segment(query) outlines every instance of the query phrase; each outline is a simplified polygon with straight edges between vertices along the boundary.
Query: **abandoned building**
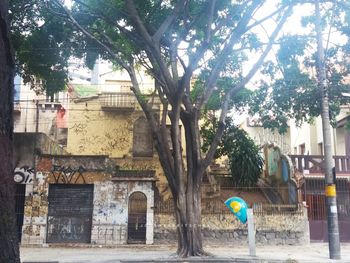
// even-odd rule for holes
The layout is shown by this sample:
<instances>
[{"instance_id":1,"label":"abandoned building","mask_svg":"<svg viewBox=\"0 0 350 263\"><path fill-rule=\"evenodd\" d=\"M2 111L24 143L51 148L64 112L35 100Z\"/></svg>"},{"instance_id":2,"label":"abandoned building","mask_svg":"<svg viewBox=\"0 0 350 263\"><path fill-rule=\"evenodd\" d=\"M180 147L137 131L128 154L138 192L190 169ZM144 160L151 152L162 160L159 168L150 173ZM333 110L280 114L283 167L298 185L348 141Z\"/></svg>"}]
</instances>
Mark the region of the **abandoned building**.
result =
<instances>
[{"instance_id":1,"label":"abandoned building","mask_svg":"<svg viewBox=\"0 0 350 263\"><path fill-rule=\"evenodd\" d=\"M15 164L14 179L17 184L16 207L18 234L23 245L37 245L57 243L79 243L95 245L113 245L138 243L151 244L176 242L176 225L173 213L173 201L160 165L147 122L129 87L130 83L125 79L114 80L106 74L102 75L109 88L101 91L96 86L70 85L64 106L55 101L52 107L49 102L40 104L40 114L52 114L53 121L44 121L47 125L38 131L30 130L17 130L15 137ZM267 145L264 151L265 163L264 173L261 184L257 188L247 189L234 187L224 167L213 164L203 181L202 198L202 226L204 242L217 243L230 242L234 244L247 243L247 226L239 223L224 205L224 200L232 196L241 196L254 210L257 242L261 244L307 244L310 240L308 216L306 208L302 203L302 181L294 171L294 166L289 158L273 145ZM155 99L153 108L157 114L162 110ZM151 87L155 83L145 80L145 87Z\"/></svg>"}]
</instances>

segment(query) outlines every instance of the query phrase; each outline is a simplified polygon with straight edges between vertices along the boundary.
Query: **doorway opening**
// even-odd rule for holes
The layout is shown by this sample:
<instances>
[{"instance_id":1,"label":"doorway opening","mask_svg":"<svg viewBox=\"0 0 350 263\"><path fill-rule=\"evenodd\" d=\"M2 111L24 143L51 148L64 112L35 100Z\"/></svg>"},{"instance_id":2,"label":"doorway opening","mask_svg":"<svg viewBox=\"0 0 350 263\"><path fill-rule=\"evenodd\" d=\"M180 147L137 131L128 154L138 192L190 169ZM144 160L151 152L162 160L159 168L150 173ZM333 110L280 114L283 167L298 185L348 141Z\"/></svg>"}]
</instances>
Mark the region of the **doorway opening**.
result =
<instances>
[{"instance_id":1,"label":"doorway opening","mask_svg":"<svg viewBox=\"0 0 350 263\"><path fill-rule=\"evenodd\" d=\"M138 243L142 244L146 242L146 228L147 202L147 197L142 192L136 192L131 194L129 198L128 221L128 244Z\"/></svg>"}]
</instances>

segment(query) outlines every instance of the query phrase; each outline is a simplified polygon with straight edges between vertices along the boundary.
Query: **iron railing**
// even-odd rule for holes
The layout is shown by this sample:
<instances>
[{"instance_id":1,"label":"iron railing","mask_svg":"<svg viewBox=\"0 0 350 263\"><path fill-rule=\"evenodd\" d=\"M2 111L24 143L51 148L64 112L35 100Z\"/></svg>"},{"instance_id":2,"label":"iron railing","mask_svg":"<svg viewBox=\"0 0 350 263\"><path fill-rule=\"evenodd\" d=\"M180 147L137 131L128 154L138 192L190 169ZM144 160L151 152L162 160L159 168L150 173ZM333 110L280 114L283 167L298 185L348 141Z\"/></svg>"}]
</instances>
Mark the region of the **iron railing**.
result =
<instances>
[{"instance_id":1,"label":"iron railing","mask_svg":"<svg viewBox=\"0 0 350 263\"><path fill-rule=\"evenodd\" d=\"M311 173L323 173L324 171L324 156L320 155L290 155L292 162L295 167L299 172L303 172L304 170L308 170L310 174ZM350 173L350 156L333 156L335 167L336 173L344 174L345 173Z\"/></svg>"},{"instance_id":2,"label":"iron railing","mask_svg":"<svg viewBox=\"0 0 350 263\"><path fill-rule=\"evenodd\" d=\"M308 216L310 220L326 220L327 218L326 204L325 187L325 183L324 179L316 178L307 178L301 189L302 191L302 198L306 203L308 207ZM336 184L338 215L339 220L350 220L350 185L347 179L343 178L337 178Z\"/></svg>"},{"instance_id":3,"label":"iron railing","mask_svg":"<svg viewBox=\"0 0 350 263\"><path fill-rule=\"evenodd\" d=\"M131 110L135 109L136 101L135 95L129 92L103 92L103 93L99 95L99 100L102 108L105 109L118 109Z\"/></svg>"}]
</instances>

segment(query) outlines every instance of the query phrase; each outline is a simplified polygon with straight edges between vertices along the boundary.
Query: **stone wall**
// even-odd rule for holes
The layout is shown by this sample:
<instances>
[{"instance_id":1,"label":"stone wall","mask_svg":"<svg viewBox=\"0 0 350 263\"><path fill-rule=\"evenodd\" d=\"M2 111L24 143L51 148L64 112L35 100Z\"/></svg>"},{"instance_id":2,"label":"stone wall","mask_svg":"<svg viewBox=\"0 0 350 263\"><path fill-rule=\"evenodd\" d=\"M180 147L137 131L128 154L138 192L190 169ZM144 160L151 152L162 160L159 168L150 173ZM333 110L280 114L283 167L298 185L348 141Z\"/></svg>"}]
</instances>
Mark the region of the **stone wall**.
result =
<instances>
[{"instance_id":1,"label":"stone wall","mask_svg":"<svg viewBox=\"0 0 350 263\"><path fill-rule=\"evenodd\" d=\"M304 245L309 243L309 227L306 210L299 213L294 214L256 215L254 216L256 232L256 243L263 245ZM221 244L226 243L241 245L248 243L247 237L248 235L247 225L241 223L231 214L210 214L202 216L202 231L205 244ZM176 224L173 216L168 214L157 214L155 217L155 227L154 232L155 244L168 243L173 243L177 240L176 235Z\"/></svg>"}]
</instances>

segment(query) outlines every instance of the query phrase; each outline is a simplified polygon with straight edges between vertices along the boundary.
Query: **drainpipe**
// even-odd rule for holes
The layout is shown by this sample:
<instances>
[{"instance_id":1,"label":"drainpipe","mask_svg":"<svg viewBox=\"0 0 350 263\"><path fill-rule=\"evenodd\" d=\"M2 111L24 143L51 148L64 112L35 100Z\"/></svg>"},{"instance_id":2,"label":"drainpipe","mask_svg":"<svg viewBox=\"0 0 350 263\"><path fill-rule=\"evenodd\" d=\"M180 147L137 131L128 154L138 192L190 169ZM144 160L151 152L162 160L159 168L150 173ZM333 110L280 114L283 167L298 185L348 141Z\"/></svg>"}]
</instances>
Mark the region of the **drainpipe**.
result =
<instances>
[{"instance_id":1,"label":"drainpipe","mask_svg":"<svg viewBox=\"0 0 350 263\"><path fill-rule=\"evenodd\" d=\"M36 121L34 138L33 149L33 164L32 164L34 172L33 179L33 190L34 192L34 188L37 186L36 165L36 152L38 136L39 126L39 102L37 99L36 104Z\"/></svg>"}]
</instances>

